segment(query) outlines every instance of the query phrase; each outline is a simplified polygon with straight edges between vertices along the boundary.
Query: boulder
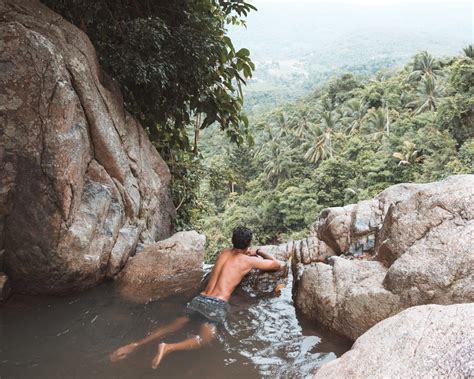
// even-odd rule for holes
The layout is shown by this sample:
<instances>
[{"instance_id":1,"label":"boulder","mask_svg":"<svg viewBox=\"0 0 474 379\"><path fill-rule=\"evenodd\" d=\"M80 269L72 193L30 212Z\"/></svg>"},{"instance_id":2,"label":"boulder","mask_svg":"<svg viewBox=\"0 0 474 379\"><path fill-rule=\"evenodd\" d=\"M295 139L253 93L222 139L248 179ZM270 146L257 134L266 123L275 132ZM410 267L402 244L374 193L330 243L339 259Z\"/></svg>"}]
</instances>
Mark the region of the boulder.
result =
<instances>
[{"instance_id":1,"label":"boulder","mask_svg":"<svg viewBox=\"0 0 474 379\"><path fill-rule=\"evenodd\" d=\"M378 261L349 260L338 257L332 257L329 264L318 263L305 267L300 280L296 294L295 305L305 317L316 322L353 340L358 337L378 322L400 311L403 307L398 296L383 288L383 282L387 269Z\"/></svg>"},{"instance_id":2,"label":"boulder","mask_svg":"<svg viewBox=\"0 0 474 379\"><path fill-rule=\"evenodd\" d=\"M377 240L375 251L377 259L389 266L412 248L418 250L430 249L432 245L434 250L439 249L443 244L442 239L446 240L450 238L441 234L449 234L449 230L463 228L474 219L474 175L460 175L450 177L443 181L425 184L405 184L402 188L406 190L403 196L395 201L393 194L398 188L385 190L379 197L383 200L384 206L387 210ZM390 204L387 209L387 198L391 198Z\"/></svg>"},{"instance_id":3,"label":"boulder","mask_svg":"<svg viewBox=\"0 0 474 379\"><path fill-rule=\"evenodd\" d=\"M375 238L382 221L383 212L379 208L379 199L373 199L342 207L327 208L323 210L317 223L313 228L316 238L328 246L333 254L348 254L357 255L366 252L373 252L375 245Z\"/></svg>"},{"instance_id":4,"label":"boulder","mask_svg":"<svg viewBox=\"0 0 474 379\"><path fill-rule=\"evenodd\" d=\"M128 227L129 228L122 228L119 232L119 234L115 244L111 252L107 269L107 277L112 278L119 273L127 261L129 257L135 253L137 244L138 242L139 234L137 229Z\"/></svg>"},{"instance_id":5,"label":"boulder","mask_svg":"<svg viewBox=\"0 0 474 379\"><path fill-rule=\"evenodd\" d=\"M404 303L413 305L429 303L446 304L470 302L474 302L474 219L464 223L454 224L446 222L434 229L421 240L414 244L399 258L391 265L384 280L384 286L393 293L398 295Z\"/></svg>"},{"instance_id":6,"label":"boulder","mask_svg":"<svg viewBox=\"0 0 474 379\"><path fill-rule=\"evenodd\" d=\"M138 241L151 244L172 234L175 212L171 198L169 169L149 140L143 129L124 108L118 85L101 70L92 44L84 33L36 0L0 0L0 172L0 250L5 250L4 265L14 291L26 293L63 293L88 288L118 272Z\"/></svg>"},{"instance_id":7,"label":"boulder","mask_svg":"<svg viewBox=\"0 0 474 379\"><path fill-rule=\"evenodd\" d=\"M294 241L290 241L290 242L278 245L271 245L259 246L255 247L264 252L269 254L273 256L277 259L283 261L288 261L293 254L294 245Z\"/></svg>"},{"instance_id":8,"label":"boulder","mask_svg":"<svg viewBox=\"0 0 474 379\"><path fill-rule=\"evenodd\" d=\"M332 208L325 210L313 229L313 234L309 237L333 247L334 252L357 257L354 252L362 238L373 241L368 245L362 245L361 252L368 252L368 260L349 260L347 256L325 258L330 264L319 263L309 255L305 258L305 248L295 249L293 272L297 282L294 286L296 305L305 316L353 340L378 322L412 306L432 303L445 304L474 302L474 198L474 175L459 175L437 183L419 184L402 184L390 187L374 199L342 208Z\"/></svg>"},{"instance_id":9,"label":"boulder","mask_svg":"<svg viewBox=\"0 0 474 379\"><path fill-rule=\"evenodd\" d=\"M322 365L317 371L314 378L361 378L361 379L390 377L397 378L468 378L474 377L474 304L456 304L448 306L428 305L412 307L377 324L357 339L351 350L347 352L337 359Z\"/></svg>"},{"instance_id":10,"label":"boulder","mask_svg":"<svg viewBox=\"0 0 474 379\"><path fill-rule=\"evenodd\" d=\"M323 241L316 237L310 236L308 238L296 241L293 242L293 257L295 263L309 264L315 262L324 262L330 257L336 255L333 249L327 244Z\"/></svg>"},{"instance_id":11,"label":"boulder","mask_svg":"<svg viewBox=\"0 0 474 379\"><path fill-rule=\"evenodd\" d=\"M375 198L342 207L335 207L324 209L321 213L319 219L311 228L310 238L317 240L317 245L322 242L330 248L328 254L337 255L345 254L356 255L368 252L376 255L377 259L389 266L413 244L418 242L443 223L453 225L463 224L473 218L474 175L460 175L450 177L443 181L424 184L400 184L389 187ZM305 265L311 262L302 260Z\"/></svg>"},{"instance_id":12,"label":"boulder","mask_svg":"<svg viewBox=\"0 0 474 379\"><path fill-rule=\"evenodd\" d=\"M325 242L338 254L348 250L350 243L350 230L352 222L352 215L355 211L356 206L352 205L344 207L330 208L322 211L320 217L320 221L318 225L318 237Z\"/></svg>"},{"instance_id":13,"label":"boulder","mask_svg":"<svg viewBox=\"0 0 474 379\"><path fill-rule=\"evenodd\" d=\"M120 294L128 301L136 303L141 303L166 297L175 293L189 289L197 289L204 275L203 267L206 241L205 236L194 231L178 232L168 239L149 245L145 245L144 249L128 260L125 266L117 276L115 284Z\"/></svg>"},{"instance_id":14,"label":"boulder","mask_svg":"<svg viewBox=\"0 0 474 379\"><path fill-rule=\"evenodd\" d=\"M324 209L320 215L319 220L310 227L310 235L305 239L291 242L293 273L302 273L301 265L308 265L317 262L326 262L328 258L337 255L346 255L352 257L362 257L367 253L373 253L375 247L376 235L382 223L382 212L379 208L379 200L373 199L342 207L336 207ZM299 280L300 276L299 274L295 277Z\"/></svg>"}]
</instances>

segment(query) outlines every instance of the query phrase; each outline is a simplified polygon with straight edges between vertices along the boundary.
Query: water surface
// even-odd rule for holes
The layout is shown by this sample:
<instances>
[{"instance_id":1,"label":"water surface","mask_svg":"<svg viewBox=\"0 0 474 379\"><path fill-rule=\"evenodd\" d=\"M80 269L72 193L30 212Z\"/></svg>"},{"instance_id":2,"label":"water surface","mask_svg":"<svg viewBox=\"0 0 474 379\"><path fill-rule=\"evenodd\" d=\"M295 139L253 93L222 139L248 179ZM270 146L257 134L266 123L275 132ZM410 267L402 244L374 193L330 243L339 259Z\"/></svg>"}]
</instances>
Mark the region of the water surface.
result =
<instances>
[{"instance_id":1,"label":"water surface","mask_svg":"<svg viewBox=\"0 0 474 379\"><path fill-rule=\"evenodd\" d=\"M221 328L218 340L209 346L197 351L175 353L168 356L157 370L151 370L151 363L159 341L142 348L123 361L111 363L108 358L109 353L120 346L143 337L151 330L170 321L180 315L183 305L199 290L189 291L169 298L140 305L126 303L116 293L113 284L108 283L81 294L62 297L38 297L14 296L7 304L0 308L0 378L195 378L302 378L311 377L314 370L324 362L334 359L350 348L350 343L346 340L318 329L296 315L291 296L291 285L284 289L279 297L253 298L241 293L235 294L230 301L231 312L225 326ZM199 325L191 323L180 332L163 340L167 342L177 341L195 333Z\"/></svg>"}]
</instances>

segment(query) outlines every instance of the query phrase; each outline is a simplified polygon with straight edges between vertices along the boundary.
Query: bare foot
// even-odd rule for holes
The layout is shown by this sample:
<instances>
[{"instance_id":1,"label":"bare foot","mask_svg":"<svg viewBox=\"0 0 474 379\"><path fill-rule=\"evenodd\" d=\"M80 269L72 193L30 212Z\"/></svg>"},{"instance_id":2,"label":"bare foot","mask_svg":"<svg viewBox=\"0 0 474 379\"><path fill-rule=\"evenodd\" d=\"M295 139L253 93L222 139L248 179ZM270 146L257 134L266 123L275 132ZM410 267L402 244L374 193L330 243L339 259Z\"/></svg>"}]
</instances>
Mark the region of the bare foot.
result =
<instances>
[{"instance_id":1,"label":"bare foot","mask_svg":"<svg viewBox=\"0 0 474 379\"><path fill-rule=\"evenodd\" d=\"M116 362L125 358L129 355L134 351L135 351L138 346L136 343L132 343L122 347L116 350L110 355L110 359L112 362Z\"/></svg>"},{"instance_id":2,"label":"bare foot","mask_svg":"<svg viewBox=\"0 0 474 379\"><path fill-rule=\"evenodd\" d=\"M160 343L162 344L159 344L158 351L152 362L152 368L155 369L158 367L161 362L167 351L166 347L168 346L164 343Z\"/></svg>"}]
</instances>

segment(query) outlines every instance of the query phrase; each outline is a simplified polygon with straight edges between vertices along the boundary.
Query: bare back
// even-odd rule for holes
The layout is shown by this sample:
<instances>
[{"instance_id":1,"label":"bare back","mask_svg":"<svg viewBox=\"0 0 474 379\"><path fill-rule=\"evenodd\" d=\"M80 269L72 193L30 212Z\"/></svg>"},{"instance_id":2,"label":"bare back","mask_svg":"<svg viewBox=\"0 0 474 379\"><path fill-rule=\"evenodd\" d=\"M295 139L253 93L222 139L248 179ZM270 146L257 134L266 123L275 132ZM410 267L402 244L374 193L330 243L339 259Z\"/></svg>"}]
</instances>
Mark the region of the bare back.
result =
<instances>
[{"instance_id":1,"label":"bare back","mask_svg":"<svg viewBox=\"0 0 474 379\"><path fill-rule=\"evenodd\" d=\"M274 270L280 268L279 264L271 266L270 262L264 264L262 259L237 252L233 249L225 249L220 254L215 264L206 289L200 294L215 297L223 300L228 301L232 293L247 273L253 268L257 268L265 270Z\"/></svg>"}]
</instances>

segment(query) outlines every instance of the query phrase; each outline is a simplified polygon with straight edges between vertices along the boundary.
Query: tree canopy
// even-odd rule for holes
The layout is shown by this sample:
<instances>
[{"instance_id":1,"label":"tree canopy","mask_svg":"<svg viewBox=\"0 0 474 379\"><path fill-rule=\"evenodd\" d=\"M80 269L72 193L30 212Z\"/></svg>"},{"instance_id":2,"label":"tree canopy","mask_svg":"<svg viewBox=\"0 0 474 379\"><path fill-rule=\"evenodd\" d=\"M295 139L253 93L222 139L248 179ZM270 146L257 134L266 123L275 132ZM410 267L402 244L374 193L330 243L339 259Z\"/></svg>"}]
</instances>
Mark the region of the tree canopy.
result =
<instances>
[{"instance_id":1,"label":"tree canopy","mask_svg":"<svg viewBox=\"0 0 474 379\"><path fill-rule=\"evenodd\" d=\"M127 108L149 132L150 136L167 160L174 151L189 148L189 138L185 128L193 120L198 122L197 127L203 129L216 121L233 141L242 142L246 134L247 120L242 111L243 98L242 89L246 79L251 77L254 66L249 56L250 52L244 48L237 50L226 33L226 25L245 23L243 19L254 7L242 0L99 0L95 1L81 0L43 0L44 3L84 30L90 38L96 48L100 62L107 73L120 83ZM192 117L202 115L197 121Z\"/></svg>"},{"instance_id":2,"label":"tree canopy","mask_svg":"<svg viewBox=\"0 0 474 379\"><path fill-rule=\"evenodd\" d=\"M463 56L438 59L424 51L414 57L411 63L402 68L382 71L368 78L347 74L333 78L311 95L251 119L250 124L255 140L254 146L228 147L210 130L203 135L203 174L193 223L209 237L209 260L217 251L227 244L232 228L239 224L245 224L254 229L257 244L276 243L305 236L323 208L343 205L370 198L391 185L403 182L423 182L439 180L453 174L474 173L474 60L470 55L471 49L467 48Z\"/></svg>"}]
</instances>

